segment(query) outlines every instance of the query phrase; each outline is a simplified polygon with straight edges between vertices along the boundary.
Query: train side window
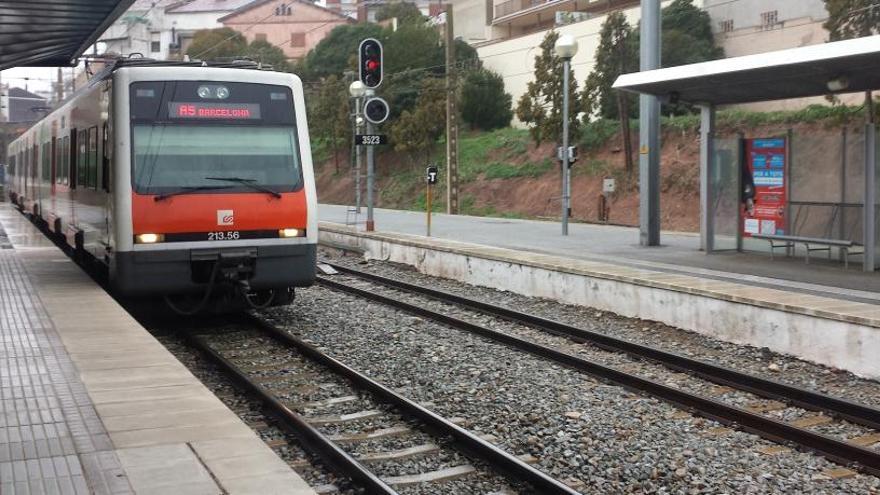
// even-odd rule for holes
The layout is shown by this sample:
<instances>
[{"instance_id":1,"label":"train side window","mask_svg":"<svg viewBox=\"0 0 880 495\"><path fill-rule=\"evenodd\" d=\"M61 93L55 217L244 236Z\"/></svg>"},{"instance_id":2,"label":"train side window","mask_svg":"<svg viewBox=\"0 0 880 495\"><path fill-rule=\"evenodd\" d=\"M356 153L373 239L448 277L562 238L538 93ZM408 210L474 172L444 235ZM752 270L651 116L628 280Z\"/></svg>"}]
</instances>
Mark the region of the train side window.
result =
<instances>
[{"instance_id":1,"label":"train side window","mask_svg":"<svg viewBox=\"0 0 880 495\"><path fill-rule=\"evenodd\" d=\"M105 121L102 128L102 145L101 168L101 180L103 189L108 192L110 191L110 155L108 147L109 143L108 125Z\"/></svg>"},{"instance_id":2,"label":"train side window","mask_svg":"<svg viewBox=\"0 0 880 495\"><path fill-rule=\"evenodd\" d=\"M78 145L77 162L77 185L83 186L87 186L87 160L88 138L88 132L84 130L78 132L78 136L77 141Z\"/></svg>"},{"instance_id":3,"label":"train side window","mask_svg":"<svg viewBox=\"0 0 880 495\"><path fill-rule=\"evenodd\" d=\"M97 189L98 152L97 148L98 142L97 127L95 126L88 130L88 170L88 187L95 189Z\"/></svg>"},{"instance_id":4,"label":"train side window","mask_svg":"<svg viewBox=\"0 0 880 495\"><path fill-rule=\"evenodd\" d=\"M51 172L50 168L51 160L50 143L42 143L41 150L41 177L40 175L41 182L51 183Z\"/></svg>"},{"instance_id":5,"label":"train side window","mask_svg":"<svg viewBox=\"0 0 880 495\"><path fill-rule=\"evenodd\" d=\"M61 140L53 136L51 145L53 152L53 167L55 179L55 184L61 184L62 180L61 169Z\"/></svg>"},{"instance_id":6,"label":"train side window","mask_svg":"<svg viewBox=\"0 0 880 495\"><path fill-rule=\"evenodd\" d=\"M61 156L62 182L63 184L67 185L69 184L70 170L70 149L69 136L64 136L61 147L62 149Z\"/></svg>"}]
</instances>

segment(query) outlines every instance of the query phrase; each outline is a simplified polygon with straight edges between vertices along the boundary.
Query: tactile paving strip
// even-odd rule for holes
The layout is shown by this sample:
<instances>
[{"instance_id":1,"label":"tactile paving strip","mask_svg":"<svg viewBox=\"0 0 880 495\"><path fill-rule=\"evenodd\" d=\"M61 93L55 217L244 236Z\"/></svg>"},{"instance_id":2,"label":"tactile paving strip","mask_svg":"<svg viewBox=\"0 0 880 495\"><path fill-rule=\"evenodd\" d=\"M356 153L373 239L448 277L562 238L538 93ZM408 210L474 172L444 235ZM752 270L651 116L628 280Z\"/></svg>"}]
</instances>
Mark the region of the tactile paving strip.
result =
<instances>
[{"instance_id":1,"label":"tactile paving strip","mask_svg":"<svg viewBox=\"0 0 880 495\"><path fill-rule=\"evenodd\" d=\"M0 250L0 493L120 494L133 493L109 438L63 345L33 287L15 250ZM8 241L0 225L0 245Z\"/></svg>"}]
</instances>

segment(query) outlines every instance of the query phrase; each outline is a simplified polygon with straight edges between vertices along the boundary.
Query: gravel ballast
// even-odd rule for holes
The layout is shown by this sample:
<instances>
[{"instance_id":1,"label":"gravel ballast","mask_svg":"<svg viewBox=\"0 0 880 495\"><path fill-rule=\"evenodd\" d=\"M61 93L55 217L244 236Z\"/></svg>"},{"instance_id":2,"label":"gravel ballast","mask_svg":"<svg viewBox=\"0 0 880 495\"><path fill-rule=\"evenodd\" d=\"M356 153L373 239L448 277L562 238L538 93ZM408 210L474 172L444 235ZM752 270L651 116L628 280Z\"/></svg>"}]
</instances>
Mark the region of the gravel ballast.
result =
<instances>
[{"instance_id":1,"label":"gravel ballast","mask_svg":"<svg viewBox=\"0 0 880 495\"><path fill-rule=\"evenodd\" d=\"M661 491L671 493L762 493L788 491L812 493L872 493L880 488L879 478L859 474L841 479L828 479L822 471L839 467L819 457L794 451L767 456L759 451L775 446L753 435L719 428L719 424L685 414L669 405L597 381L588 376L465 333L440 326L363 299L316 287L299 291L294 305L265 312L272 320L324 348L329 353L420 402L432 402L440 415L465 417L471 430L496 436L498 445L513 453L535 455L539 468L590 493ZM586 308L576 308L432 278L386 263L361 264L351 257L347 260L359 268L560 320L594 330L705 359L754 373L774 362L786 376L821 367L758 350L725 344L657 324L622 318ZM837 395L834 386L845 388L846 380L861 382L849 398L871 403L864 398L875 393L877 385L825 369L826 374L813 374L789 382L808 387L810 380L821 380L826 392ZM715 350L708 356L700 353L703 346Z\"/></svg>"}]
</instances>

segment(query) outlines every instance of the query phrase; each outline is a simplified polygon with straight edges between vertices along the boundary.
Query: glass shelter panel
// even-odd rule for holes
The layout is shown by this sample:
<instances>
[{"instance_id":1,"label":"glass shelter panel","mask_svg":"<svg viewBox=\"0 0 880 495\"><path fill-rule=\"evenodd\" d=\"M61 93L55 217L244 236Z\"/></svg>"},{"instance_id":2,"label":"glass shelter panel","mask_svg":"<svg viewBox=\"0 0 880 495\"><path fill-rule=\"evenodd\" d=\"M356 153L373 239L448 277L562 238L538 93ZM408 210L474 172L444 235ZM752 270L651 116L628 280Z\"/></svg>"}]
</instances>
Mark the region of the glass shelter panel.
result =
<instances>
[{"instance_id":1,"label":"glass shelter panel","mask_svg":"<svg viewBox=\"0 0 880 495\"><path fill-rule=\"evenodd\" d=\"M714 251L737 250L737 238L739 229L740 197L739 191L741 182L740 172L741 152L741 140L737 137L732 138L714 138L714 155L711 162L712 168L711 172L712 202L711 208L714 227Z\"/></svg>"},{"instance_id":2,"label":"glass shelter panel","mask_svg":"<svg viewBox=\"0 0 880 495\"><path fill-rule=\"evenodd\" d=\"M875 202L874 209L875 213L874 220L874 231L875 243L874 241L875 260L874 269L880 268L880 128L874 128L874 145L872 150L873 154L873 164L875 172L874 189L874 198Z\"/></svg>"}]
</instances>

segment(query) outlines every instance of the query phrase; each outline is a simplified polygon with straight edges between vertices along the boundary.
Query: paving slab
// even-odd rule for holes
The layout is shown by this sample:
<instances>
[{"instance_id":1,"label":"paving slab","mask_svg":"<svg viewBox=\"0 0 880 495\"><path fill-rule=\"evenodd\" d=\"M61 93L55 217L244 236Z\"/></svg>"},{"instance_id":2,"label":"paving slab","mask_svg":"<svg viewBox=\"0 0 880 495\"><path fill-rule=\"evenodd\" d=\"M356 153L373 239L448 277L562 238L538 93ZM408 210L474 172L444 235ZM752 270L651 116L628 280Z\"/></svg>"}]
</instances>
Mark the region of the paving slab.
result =
<instances>
[{"instance_id":1,"label":"paving slab","mask_svg":"<svg viewBox=\"0 0 880 495\"><path fill-rule=\"evenodd\" d=\"M268 446L119 305L9 205L0 203L0 234L5 232L13 249L0 249L0 494L60 493L65 494L286 494L303 495L315 493ZM234 446L235 458L219 452Z\"/></svg>"}]
</instances>

